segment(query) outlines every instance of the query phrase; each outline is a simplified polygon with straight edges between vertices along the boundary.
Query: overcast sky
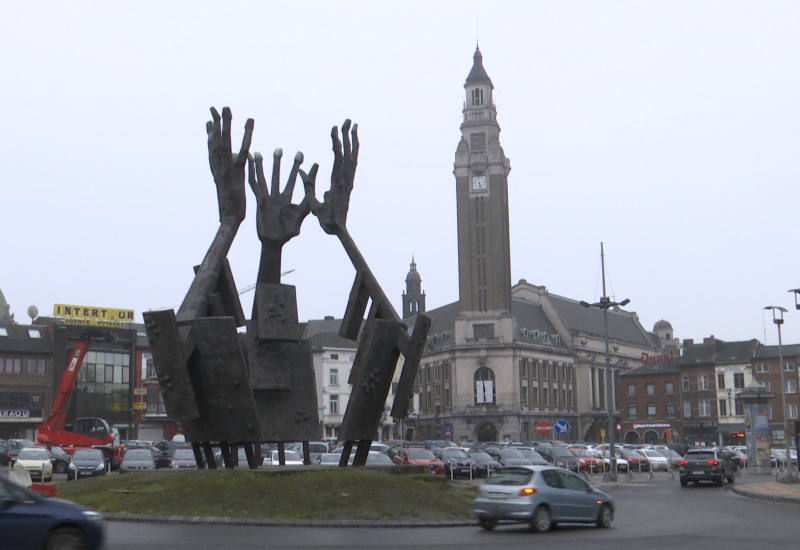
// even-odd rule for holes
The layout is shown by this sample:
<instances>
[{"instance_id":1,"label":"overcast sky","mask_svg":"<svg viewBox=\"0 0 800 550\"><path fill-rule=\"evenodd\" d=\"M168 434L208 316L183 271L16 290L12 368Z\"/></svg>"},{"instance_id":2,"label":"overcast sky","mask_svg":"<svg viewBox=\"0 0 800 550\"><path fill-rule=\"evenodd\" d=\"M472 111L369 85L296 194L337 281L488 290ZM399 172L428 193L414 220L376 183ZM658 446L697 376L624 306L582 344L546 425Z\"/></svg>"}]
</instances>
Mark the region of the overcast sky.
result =
<instances>
[{"instance_id":1,"label":"overcast sky","mask_svg":"<svg viewBox=\"0 0 800 550\"><path fill-rule=\"evenodd\" d=\"M270 159L275 147L284 148L283 180L296 150L320 165L317 194L327 191L332 160L329 130L349 118L358 123L361 148L348 222L352 237L398 312L410 261L415 258L430 309L458 300L454 156L460 136L464 87L477 41L494 86L502 146L513 167L509 177L512 279L546 286L552 294L596 302L602 295L599 243L604 242L609 295L618 302L626 297L648 331L662 318L672 323L676 338L777 341L777 332L763 306L786 306L783 343L800 343L800 315L788 290L800 287L797 223L800 137L800 3L792 1L534 2L421 1L393 2L193 2L6 2L0 44L0 103L6 130L0 136L2 236L0 243L0 287L18 322L26 323L29 304L50 316L56 303L135 309L137 321L145 310L179 306L218 226L216 196L208 166L205 126L211 106L232 108L237 148L246 118L256 119L252 149ZM283 253L284 283L296 285L300 320L343 315L355 271L337 239L323 233L312 215ZM255 204L248 188L248 214L229 255L238 289L255 284L260 250L254 224ZM249 317L253 291L241 297Z\"/></svg>"}]
</instances>

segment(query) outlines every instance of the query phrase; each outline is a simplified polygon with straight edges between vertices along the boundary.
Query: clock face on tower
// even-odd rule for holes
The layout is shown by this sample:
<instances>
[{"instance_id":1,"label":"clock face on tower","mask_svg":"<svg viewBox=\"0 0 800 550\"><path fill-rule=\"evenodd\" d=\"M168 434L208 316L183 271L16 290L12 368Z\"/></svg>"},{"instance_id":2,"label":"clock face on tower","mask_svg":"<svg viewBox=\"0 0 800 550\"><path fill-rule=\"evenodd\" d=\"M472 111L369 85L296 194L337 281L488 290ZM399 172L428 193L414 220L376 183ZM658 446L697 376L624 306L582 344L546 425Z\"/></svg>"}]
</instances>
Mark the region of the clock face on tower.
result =
<instances>
[{"instance_id":1,"label":"clock face on tower","mask_svg":"<svg viewBox=\"0 0 800 550\"><path fill-rule=\"evenodd\" d=\"M485 174L480 176L472 176L472 191L487 190L487 182Z\"/></svg>"}]
</instances>

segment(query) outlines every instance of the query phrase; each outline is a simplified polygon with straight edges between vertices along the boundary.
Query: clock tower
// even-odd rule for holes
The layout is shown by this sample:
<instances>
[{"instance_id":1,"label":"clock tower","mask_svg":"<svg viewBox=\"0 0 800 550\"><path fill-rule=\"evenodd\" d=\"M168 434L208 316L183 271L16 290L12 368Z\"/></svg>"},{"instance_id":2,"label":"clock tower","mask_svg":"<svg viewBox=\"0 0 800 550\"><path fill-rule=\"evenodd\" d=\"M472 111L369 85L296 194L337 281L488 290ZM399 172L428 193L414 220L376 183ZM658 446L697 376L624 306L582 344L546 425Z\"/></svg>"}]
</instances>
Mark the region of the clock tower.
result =
<instances>
[{"instance_id":1,"label":"clock tower","mask_svg":"<svg viewBox=\"0 0 800 550\"><path fill-rule=\"evenodd\" d=\"M492 96L493 85L483 66L481 51L476 47L473 65L464 85L466 92L461 129L461 138L455 154L454 173L456 180L460 312L465 315L499 314L511 311L511 288L508 192L507 177L510 171L510 161L505 156L499 142L500 129Z\"/></svg>"}]
</instances>

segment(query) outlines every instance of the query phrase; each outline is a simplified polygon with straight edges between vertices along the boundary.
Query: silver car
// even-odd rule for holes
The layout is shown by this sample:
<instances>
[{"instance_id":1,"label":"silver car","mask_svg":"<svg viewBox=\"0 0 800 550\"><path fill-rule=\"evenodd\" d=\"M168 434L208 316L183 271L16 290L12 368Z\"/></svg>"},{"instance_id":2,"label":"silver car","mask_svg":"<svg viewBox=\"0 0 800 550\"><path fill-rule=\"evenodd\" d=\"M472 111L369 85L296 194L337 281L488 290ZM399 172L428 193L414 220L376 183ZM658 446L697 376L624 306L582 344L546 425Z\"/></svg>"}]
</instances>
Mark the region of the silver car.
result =
<instances>
[{"instance_id":1,"label":"silver car","mask_svg":"<svg viewBox=\"0 0 800 550\"><path fill-rule=\"evenodd\" d=\"M474 501L474 510L480 526L486 530L491 530L501 521L530 523L534 531L546 531L558 523L592 523L602 528L610 527L614 516L615 504L611 496L593 487L576 474L565 469L551 466L517 466L501 468L477 489Z\"/></svg>"},{"instance_id":2,"label":"silver car","mask_svg":"<svg viewBox=\"0 0 800 550\"><path fill-rule=\"evenodd\" d=\"M152 452L147 448L134 448L127 450L119 467L119 474L126 473L138 470L155 470L155 461Z\"/></svg>"}]
</instances>

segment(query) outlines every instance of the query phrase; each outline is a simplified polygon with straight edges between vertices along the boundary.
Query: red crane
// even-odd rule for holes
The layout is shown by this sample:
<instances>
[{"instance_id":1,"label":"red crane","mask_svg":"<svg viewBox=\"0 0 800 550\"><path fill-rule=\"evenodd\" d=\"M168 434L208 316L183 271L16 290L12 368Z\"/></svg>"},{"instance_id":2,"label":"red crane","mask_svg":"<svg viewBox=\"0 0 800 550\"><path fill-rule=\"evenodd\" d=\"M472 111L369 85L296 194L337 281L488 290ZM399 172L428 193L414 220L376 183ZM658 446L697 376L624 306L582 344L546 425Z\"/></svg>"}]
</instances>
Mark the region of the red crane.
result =
<instances>
[{"instance_id":1,"label":"red crane","mask_svg":"<svg viewBox=\"0 0 800 550\"><path fill-rule=\"evenodd\" d=\"M38 430L38 442L44 445L55 445L63 447L67 452L73 452L76 448L97 447L102 448L112 465L118 465L125 450L120 444L118 434L111 428L106 420L94 417L78 418L70 429L65 429L65 424L69 402L75 391L78 374L92 338L99 338L115 341L116 337L114 333L85 329L71 352L70 359L61 381L60 387L50 412Z\"/></svg>"}]
</instances>

